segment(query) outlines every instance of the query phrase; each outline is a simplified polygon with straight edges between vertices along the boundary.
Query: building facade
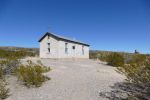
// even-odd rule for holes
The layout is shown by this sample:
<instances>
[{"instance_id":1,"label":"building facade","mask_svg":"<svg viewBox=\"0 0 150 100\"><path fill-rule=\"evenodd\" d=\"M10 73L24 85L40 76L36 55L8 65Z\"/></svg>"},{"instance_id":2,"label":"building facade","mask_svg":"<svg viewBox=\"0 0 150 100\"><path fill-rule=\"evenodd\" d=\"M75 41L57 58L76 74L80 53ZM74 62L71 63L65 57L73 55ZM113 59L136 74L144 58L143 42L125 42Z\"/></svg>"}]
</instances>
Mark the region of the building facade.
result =
<instances>
[{"instance_id":1,"label":"building facade","mask_svg":"<svg viewBox=\"0 0 150 100\"><path fill-rule=\"evenodd\" d=\"M63 58L89 58L89 45L75 40L70 40L72 39L65 38L61 36L56 35L52 33L48 33L48 32L39 40L40 46L40 58L52 58L56 59Z\"/></svg>"}]
</instances>

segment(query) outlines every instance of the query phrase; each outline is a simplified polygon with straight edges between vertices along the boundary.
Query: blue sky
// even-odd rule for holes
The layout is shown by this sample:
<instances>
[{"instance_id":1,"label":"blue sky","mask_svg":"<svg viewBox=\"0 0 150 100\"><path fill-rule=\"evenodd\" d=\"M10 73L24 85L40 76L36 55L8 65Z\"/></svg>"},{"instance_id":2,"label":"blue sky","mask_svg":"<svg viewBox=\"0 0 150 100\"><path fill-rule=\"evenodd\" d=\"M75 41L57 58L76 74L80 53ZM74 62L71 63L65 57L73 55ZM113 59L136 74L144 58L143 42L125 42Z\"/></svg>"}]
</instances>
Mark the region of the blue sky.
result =
<instances>
[{"instance_id":1,"label":"blue sky","mask_svg":"<svg viewBox=\"0 0 150 100\"><path fill-rule=\"evenodd\" d=\"M100 50L119 51L132 52L136 49L143 53L150 53L150 1L148 0L0 0L0 46L10 46L33 47L39 47L38 39L47 31L55 33L64 36L77 39L90 44L92 49Z\"/></svg>"}]
</instances>

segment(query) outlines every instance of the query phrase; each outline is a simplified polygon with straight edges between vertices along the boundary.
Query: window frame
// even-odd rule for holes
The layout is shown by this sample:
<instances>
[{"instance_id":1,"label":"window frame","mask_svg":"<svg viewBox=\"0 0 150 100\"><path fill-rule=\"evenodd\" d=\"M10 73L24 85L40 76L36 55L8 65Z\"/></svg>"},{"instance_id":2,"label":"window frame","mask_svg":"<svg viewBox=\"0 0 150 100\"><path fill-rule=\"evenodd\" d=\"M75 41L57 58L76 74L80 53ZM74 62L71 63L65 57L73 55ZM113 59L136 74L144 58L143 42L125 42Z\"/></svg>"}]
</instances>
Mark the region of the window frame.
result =
<instances>
[{"instance_id":1,"label":"window frame","mask_svg":"<svg viewBox=\"0 0 150 100\"><path fill-rule=\"evenodd\" d=\"M76 46L72 46L72 49L75 50L76 48Z\"/></svg>"},{"instance_id":2,"label":"window frame","mask_svg":"<svg viewBox=\"0 0 150 100\"><path fill-rule=\"evenodd\" d=\"M68 43L65 43L65 54L68 54Z\"/></svg>"},{"instance_id":3,"label":"window frame","mask_svg":"<svg viewBox=\"0 0 150 100\"><path fill-rule=\"evenodd\" d=\"M51 53L51 51L49 47L48 49L48 53Z\"/></svg>"},{"instance_id":4,"label":"window frame","mask_svg":"<svg viewBox=\"0 0 150 100\"><path fill-rule=\"evenodd\" d=\"M84 47L83 45L82 47L82 55L84 55L85 54Z\"/></svg>"},{"instance_id":5,"label":"window frame","mask_svg":"<svg viewBox=\"0 0 150 100\"><path fill-rule=\"evenodd\" d=\"M52 44L48 43L47 42L48 49L47 47L48 53L51 53L50 45Z\"/></svg>"}]
</instances>

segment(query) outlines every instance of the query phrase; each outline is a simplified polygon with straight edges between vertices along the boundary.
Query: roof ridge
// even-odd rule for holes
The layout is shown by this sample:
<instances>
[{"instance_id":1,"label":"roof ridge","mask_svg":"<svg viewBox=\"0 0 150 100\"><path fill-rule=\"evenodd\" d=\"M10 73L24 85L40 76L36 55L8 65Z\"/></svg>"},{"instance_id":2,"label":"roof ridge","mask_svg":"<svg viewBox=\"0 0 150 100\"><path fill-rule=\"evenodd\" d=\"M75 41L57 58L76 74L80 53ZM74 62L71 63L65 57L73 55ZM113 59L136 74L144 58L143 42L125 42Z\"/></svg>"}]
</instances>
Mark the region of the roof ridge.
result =
<instances>
[{"instance_id":1,"label":"roof ridge","mask_svg":"<svg viewBox=\"0 0 150 100\"><path fill-rule=\"evenodd\" d=\"M47 32L46 33L39 41L40 43L47 35L51 35L59 39L65 40L76 43L81 44L88 46L90 46L90 45L77 40L76 40L66 37L60 35L54 34L56 33Z\"/></svg>"}]
</instances>

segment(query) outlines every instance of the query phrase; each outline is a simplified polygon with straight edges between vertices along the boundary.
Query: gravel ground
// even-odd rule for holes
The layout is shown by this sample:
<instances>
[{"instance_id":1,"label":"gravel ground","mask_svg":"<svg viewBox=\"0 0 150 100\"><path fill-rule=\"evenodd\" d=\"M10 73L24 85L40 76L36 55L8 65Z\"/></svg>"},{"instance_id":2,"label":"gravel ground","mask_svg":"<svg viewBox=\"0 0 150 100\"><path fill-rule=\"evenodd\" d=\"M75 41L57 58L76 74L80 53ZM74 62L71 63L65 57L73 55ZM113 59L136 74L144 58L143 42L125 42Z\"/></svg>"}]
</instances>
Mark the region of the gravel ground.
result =
<instances>
[{"instance_id":1,"label":"gravel ground","mask_svg":"<svg viewBox=\"0 0 150 100\"><path fill-rule=\"evenodd\" d=\"M14 77L9 77L8 79L11 95L5 100L108 100L105 98L103 98L99 96L100 91L101 92L108 92L112 89L109 87L114 85L114 83L121 82L124 80L124 76L121 75L116 72L114 67L108 66L101 62L89 60L57 60L43 59L42 61L46 66L50 66L53 70L45 74L52 78L51 80L46 82L39 88L31 88L29 89L23 86L16 82L18 80Z\"/></svg>"}]
</instances>

